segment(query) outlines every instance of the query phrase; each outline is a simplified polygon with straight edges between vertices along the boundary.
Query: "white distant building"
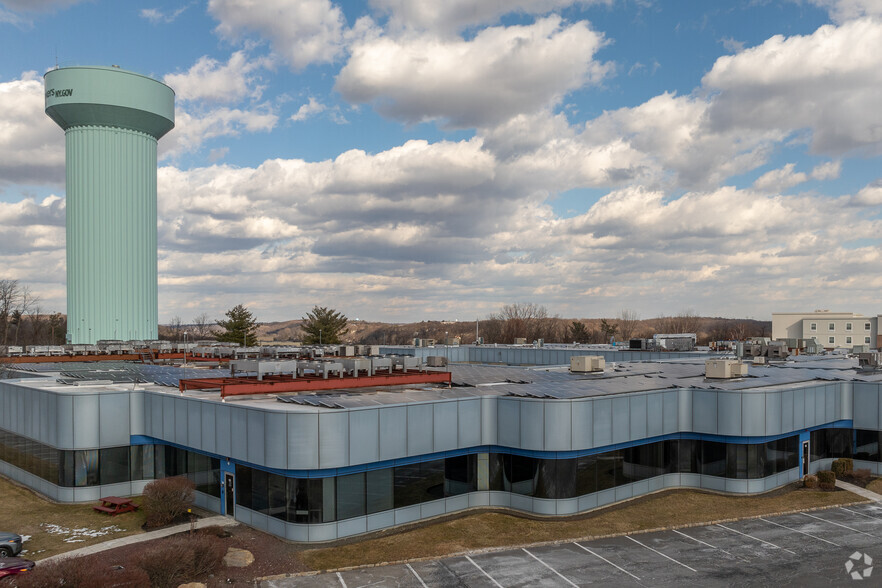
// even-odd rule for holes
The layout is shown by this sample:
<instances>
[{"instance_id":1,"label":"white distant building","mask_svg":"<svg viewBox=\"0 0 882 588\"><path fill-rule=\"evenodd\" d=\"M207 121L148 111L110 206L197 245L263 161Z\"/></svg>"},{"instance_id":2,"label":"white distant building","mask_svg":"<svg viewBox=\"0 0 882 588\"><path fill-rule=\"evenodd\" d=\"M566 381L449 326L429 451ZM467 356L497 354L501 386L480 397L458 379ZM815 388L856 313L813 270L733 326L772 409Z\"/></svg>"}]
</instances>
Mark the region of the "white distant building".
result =
<instances>
[{"instance_id":1,"label":"white distant building","mask_svg":"<svg viewBox=\"0 0 882 588\"><path fill-rule=\"evenodd\" d=\"M794 338L799 339L816 338L824 348L851 348L856 345L867 345L871 348L878 349L882 343L879 339L879 320L882 315L869 316L853 313L816 311L800 313L772 313L772 339Z\"/></svg>"}]
</instances>

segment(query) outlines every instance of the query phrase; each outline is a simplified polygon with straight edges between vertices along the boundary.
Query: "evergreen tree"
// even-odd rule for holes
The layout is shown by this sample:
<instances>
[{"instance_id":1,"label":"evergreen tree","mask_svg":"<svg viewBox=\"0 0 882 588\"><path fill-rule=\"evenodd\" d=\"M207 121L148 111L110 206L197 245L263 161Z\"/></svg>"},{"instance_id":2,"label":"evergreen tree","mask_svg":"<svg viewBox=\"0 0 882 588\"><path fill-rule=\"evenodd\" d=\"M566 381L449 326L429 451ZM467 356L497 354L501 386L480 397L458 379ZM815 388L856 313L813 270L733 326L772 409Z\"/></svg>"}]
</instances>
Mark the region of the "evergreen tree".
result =
<instances>
[{"instance_id":1,"label":"evergreen tree","mask_svg":"<svg viewBox=\"0 0 882 588\"><path fill-rule=\"evenodd\" d=\"M569 338L576 343L588 343L590 339L590 335L584 323L580 321L572 321L572 323L568 330L569 330Z\"/></svg>"},{"instance_id":2,"label":"evergreen tree","mask_svg":"<svg viewBox=\"0 0 882 588\"><path fill-rule=\"evenodd\" d=\"M300 328L304 331L304 343L311 344L335 344L340 343L340 336L345 332L348 322L348 318L333 309L315 306L302 320L304 321Z\"/></svg>"},{"instance_id":3,"label":"evergreen tree","mask_svg":"<svg viewBox=\"0 0 882 588\"><path fill-rule=\"evenodd\" d=\"M251 346L255 345L257 341L256 332L257 322L250 311L240 304L225 312L229 320L220 320L216 321L217 325L225 330L216 336L217 340L223 342L230 342L242 344L246 346Z\"/></svg>"}]
</instances>

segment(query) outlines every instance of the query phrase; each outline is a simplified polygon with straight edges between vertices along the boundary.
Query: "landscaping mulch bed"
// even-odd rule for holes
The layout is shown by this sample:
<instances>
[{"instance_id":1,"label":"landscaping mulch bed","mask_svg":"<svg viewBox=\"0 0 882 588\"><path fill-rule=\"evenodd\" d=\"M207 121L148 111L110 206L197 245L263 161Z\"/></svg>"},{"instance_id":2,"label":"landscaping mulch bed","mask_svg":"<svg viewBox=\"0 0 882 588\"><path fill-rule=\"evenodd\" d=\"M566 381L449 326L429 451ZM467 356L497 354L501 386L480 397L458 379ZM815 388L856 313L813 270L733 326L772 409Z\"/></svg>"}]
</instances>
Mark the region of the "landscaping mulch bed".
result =
<instances>
[{"instance_id":1,"label":"landscaping mulch bed","mask_svg":"<svg viewBox=\"0 0 882 588\"><path fill-rule=\"evenodd\" d=\"M308 570L298 557L296 546L267 534L242 525L228 528L213 527L197 530L196 533L205 533L221 537L226 547L233 547L250 551L254 557L254 562L245 568L222 567L220 571L208 579L201 580L211 587L235 585L253 585L254 578L286 573L296 573ZM126 546L83 557L90 565L113 568L117 566L127 567L134 566L136 561L149 545L160 543L170 538L165 538Z\"/></svg>"}]
</instances>

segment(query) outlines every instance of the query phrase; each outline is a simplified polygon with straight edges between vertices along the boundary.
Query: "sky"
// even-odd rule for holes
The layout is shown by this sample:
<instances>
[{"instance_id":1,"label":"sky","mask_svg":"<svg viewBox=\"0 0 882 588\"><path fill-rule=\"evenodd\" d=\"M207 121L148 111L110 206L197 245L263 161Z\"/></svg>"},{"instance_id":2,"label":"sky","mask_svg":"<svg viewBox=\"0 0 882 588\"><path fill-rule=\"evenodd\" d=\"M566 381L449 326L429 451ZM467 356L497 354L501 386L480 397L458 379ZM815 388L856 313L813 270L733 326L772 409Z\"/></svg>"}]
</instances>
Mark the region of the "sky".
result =
<instances>
[{"instance_id":1,"label":"sky","mask_svg":"<svg viewBox=\"0 0 882 588\"><path fill-rule=\"evenodd\" d=\"M645 318L681 313L769 320L771 313L820 309L879 314L882 283L882 0L802 0L715 2L700 0L366 0L228 0L149 2L98 0L0 0L0 278L19 280L40 296L42 310L65 312L64 133L44 113L42 74L59 65L115 65L162 80L176 92L176 128L158 142L159 321L207 313L214 319L241 302L262 322L299 318L315 305L336 308L351 318L386 321L475 320L514 302L534 302L563 317L614 317L626 308Z\"/></svg>"}]
</instances>

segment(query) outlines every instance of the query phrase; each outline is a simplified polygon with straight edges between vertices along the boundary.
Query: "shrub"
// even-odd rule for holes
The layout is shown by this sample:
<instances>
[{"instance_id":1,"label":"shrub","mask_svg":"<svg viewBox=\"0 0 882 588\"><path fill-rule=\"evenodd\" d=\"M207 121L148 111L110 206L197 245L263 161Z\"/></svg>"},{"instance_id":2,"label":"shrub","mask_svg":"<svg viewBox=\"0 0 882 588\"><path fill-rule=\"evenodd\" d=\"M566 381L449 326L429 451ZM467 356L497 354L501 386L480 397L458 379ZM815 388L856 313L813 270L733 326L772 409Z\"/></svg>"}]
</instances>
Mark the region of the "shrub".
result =
<instances>
[{"instance_id":1,"label":"shrub","mask_svg":"<svg viewBox=\"0 0 882 588\"><path fill-rule=\"evenodd\" d=\"M865 468L854 470L851 474L851 478L854 482L865 486L869 482L872 475L870 469Z\"/></svg>"},{"instance_id":2,"label":"shrub","mask_svg":"<svg viewBox=\"0 0 882 588\"><path fill-rule=\"evenodd\" d=\"M803 477L803 482L805 487L812 489L817 488L819 483L818 477L810 474Z\"/></svg>"},{"instance_id":3,"label":"shrub","mask_svg":"<svg viewBox=\"0 0 882 588\"><path fill-rule=\"evenodd\" d=\"M152 546L144 550L137 561L139 567L145 571L150 581L150 585L157 588L174 587L189 581L188 570L192 568L192 552L175 552L164 546L169 541L161 544Z\"/></svg>"},{"instance_id":4,"label":"shrub","mask_svg":"<svg viewBox=\"0 0 882 588\"><path fill-rule=\"evenodd\" d=\"M147 514L146 521L146 527L159 527L169 524L179 517L187 513L193 503L195 486L193 482L184 477L172 477L153 481L146 485L143 494L143 506Z\"/></svg>"},{"instance_id":5,"label":"shrub","mask_svg":"<svg viewBox=\"0 0 882 588\"><path fill-rule=\"evenodd\" d=\"M846 457L841 457L838 459L834 459L833 464L830 468L838 479L846 474L850 473L854 468L854 460Z\"/></svg>"},{"instance_id":6,"label":"shrub","mask_svg":"<svg viewBox=\"0 0 882 588\"><path fill-rule=\"evenodd\" d=\"M150 585L156 588L175 588L181 584L215 572L220 566L226 551L223 541L215 537L199 534L178 536L154 545L143 552L138 560L138 564L146 573L150 581Z\"/></svg>"},{"instance_id":7,"label":"shrub","mask_svg":"<svg viewBox=\"0 0 882 588\"><path fill-rule=\"evenodd\" d=\"M150 588L151 584L148 575L141 569L135 566L119 569L106 565L96 565L92 558L86 557L71 557L46 564L38 564L33 571L15 577L14 584L20 588L57 588L62 585L66 588Z\"/></svg>"},{"instance_id":8,"label":"shrub","mask_svg":"<svg viewBox=\"0 0 882 588\"><path fill-rule=\"evenodd\" d=\"M227 529L218 525L212 525L198 529L197 533L220 538L227 538L232 536L232 533Z\"/></svg>"},{"instance_id":9,"label":"shrub","mask_svg":"<svg viewBox=\"0 0 882 588\"><path fill-rule=\"evenodd\" d=\"M833 471L828 470L824 471L820 471L816 474L819 481L819 486L821 489L830 490L834 489L835 487L836 476Z\"/></svg>"},{"instance_id":10,"label":"shrub","mask_svg":"<svg viewBox=\"0 0 882 588\"><path fill-rule=\"evenodd\" d=\"M196 534L187 538L189 547L193 550L193 564L192 573L196 577L210 574L214 572L220 567L227 550L224 542L217 537Z\"/></svg>"}]
</instances>

